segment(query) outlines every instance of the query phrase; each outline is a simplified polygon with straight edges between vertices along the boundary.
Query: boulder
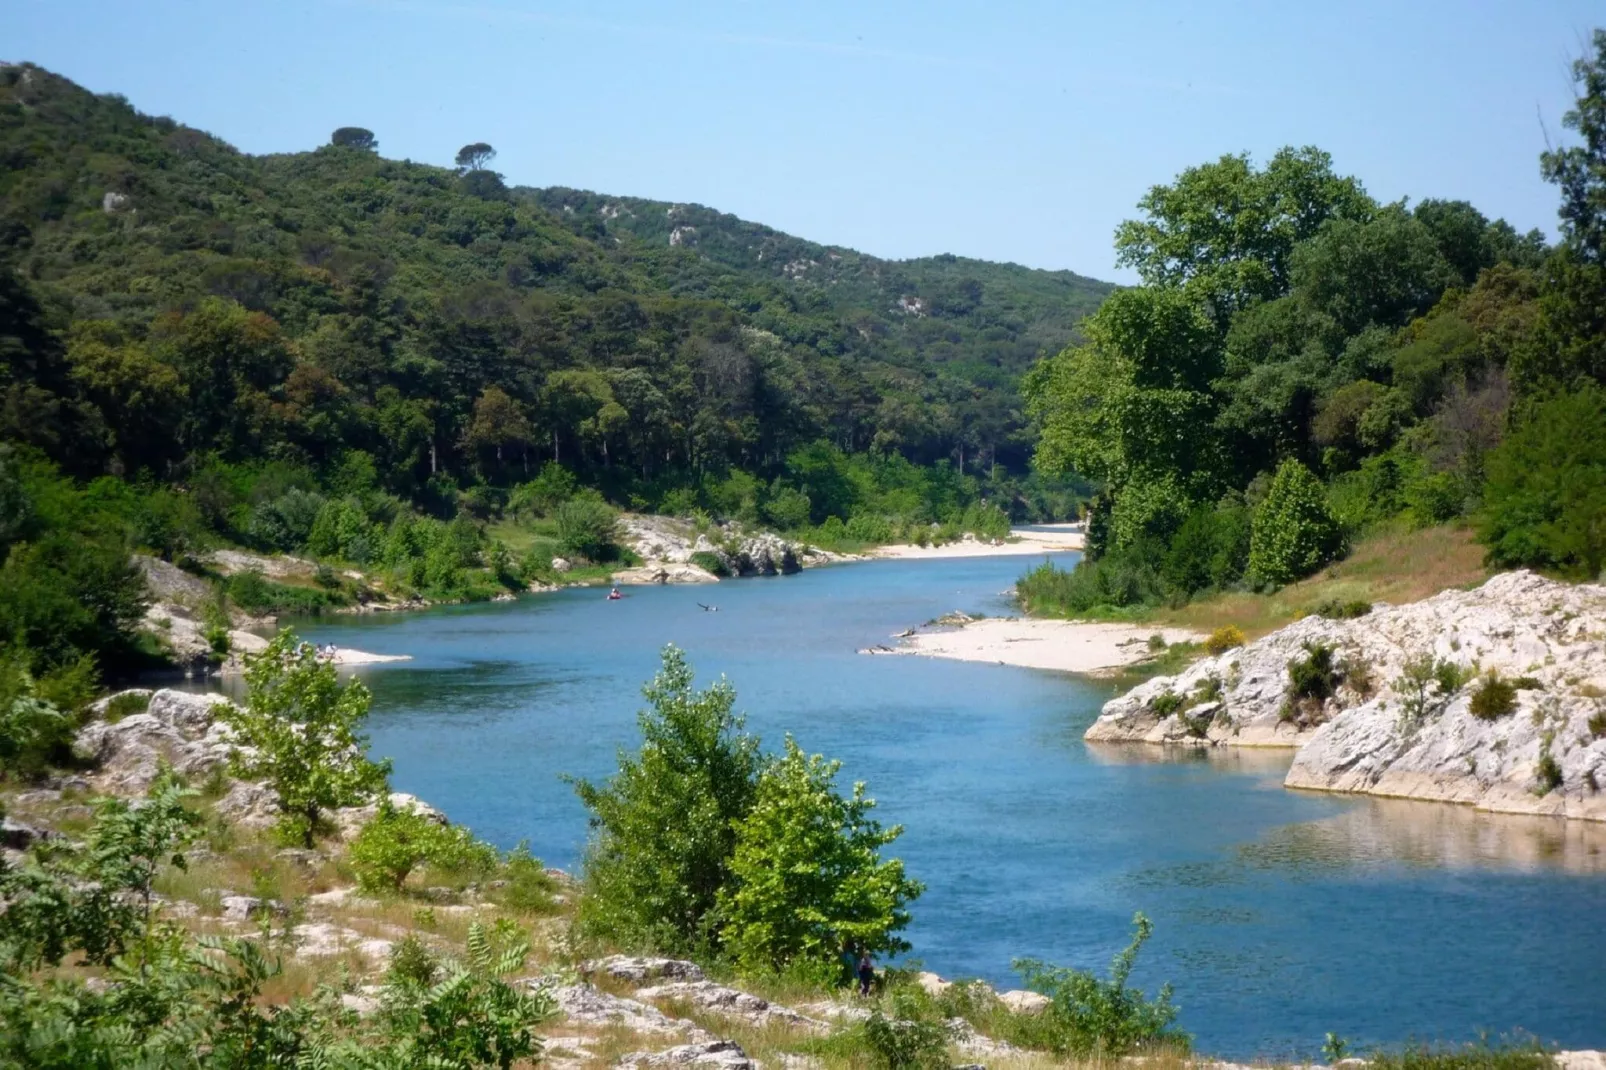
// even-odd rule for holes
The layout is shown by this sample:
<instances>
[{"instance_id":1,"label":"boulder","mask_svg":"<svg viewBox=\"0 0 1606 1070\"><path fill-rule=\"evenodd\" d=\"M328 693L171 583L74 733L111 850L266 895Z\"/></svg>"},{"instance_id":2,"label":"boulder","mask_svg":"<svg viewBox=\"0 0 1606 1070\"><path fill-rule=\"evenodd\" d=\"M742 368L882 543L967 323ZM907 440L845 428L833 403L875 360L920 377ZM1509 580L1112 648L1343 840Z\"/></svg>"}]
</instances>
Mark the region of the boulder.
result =
<instances>
[{"instance_id":1,"label":"boulder","mask_svg":"<svg viewBox=\"0 0 1606 1070\"><path fill-rule=\"evenodd\" d=\"M560 574L570 572L574 566L572 562L565 558L561 557L554 557L551 562L552 571Z\"/></svg>"},{"instance_id":2,"label":"boulder","mask_svg":"<svg viewBox=\"0 0 1606 1070\"><path fill-rule=\"evenodd\" d=\"M96 790L125 795L144 794L164 761L188 778L201 778L226 765L232 746L230 729L214 720L213 708L228 701L217 697L163 689L152 693L146 711L129 716L114 724L95 720L80 730L73 745L77 754L98 766L90 781Z\"/></svg>"},{"instance_id":3,"label":"boulder","mask_svg":"<svg viewBox=\"0 0 1606 1070\"><path fill-rule=\"evenodd\" d=\"M0 819L0 846L15 851L25 851L36 842L53 838L57 835L52 831L35 827L15 820L9 816Z\"/></svg>"},{"instance_id":4,"label":"boulder","mask_svg":"<svg viewBox=\"0 0 1606 1070\"><path fill-rule=\"evenodd\" d=\"M1026 990L1010 990L999 995L999 1001L1010 1011L1019 1014L1039 1014L1051 1004L1050 998L1040 993Z\"/></svg>"},{"instance_id":5,"label":"boulder","mask_svg":"<svg viewBox=\"0 0 1606 1070\"><path fill-rule=\"evenodd\" d=\"M952 987L952 983L934 973L927 971L916 975L916 983L929 994L935 997L940 996Z\"/></svg>"}]
</instances>

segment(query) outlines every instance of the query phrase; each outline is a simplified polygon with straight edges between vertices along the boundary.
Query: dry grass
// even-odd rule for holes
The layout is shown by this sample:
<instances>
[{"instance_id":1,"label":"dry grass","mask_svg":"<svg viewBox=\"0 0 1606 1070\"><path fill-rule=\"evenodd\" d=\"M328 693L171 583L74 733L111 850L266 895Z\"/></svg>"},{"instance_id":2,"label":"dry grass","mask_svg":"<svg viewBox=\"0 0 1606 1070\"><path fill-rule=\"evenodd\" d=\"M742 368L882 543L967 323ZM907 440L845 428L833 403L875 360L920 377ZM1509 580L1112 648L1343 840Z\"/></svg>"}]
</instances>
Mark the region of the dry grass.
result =
<instances>
[{"instance_id":1,"label":"dry grass","mask_svg":"<svg viewBox=\"0 0 1606 1070\"><path fill-rule=\"evenodd\" d=\"M1472 532L1464 526L1443 526L1417 530L1398 528L1378 532L1357 544L1350 556L1309 578L1266 595L1235 592L1196 601L1178 609L1158 610L1153 622L1209 632L1222 625L1237 625L1251 640L1305 616L1323 602L1359 600L1403 604L1420 600L1447 589L1475 586L1491 575L1483 562L1483 548L1476 543Z\"/></svg>"}]
</instances>

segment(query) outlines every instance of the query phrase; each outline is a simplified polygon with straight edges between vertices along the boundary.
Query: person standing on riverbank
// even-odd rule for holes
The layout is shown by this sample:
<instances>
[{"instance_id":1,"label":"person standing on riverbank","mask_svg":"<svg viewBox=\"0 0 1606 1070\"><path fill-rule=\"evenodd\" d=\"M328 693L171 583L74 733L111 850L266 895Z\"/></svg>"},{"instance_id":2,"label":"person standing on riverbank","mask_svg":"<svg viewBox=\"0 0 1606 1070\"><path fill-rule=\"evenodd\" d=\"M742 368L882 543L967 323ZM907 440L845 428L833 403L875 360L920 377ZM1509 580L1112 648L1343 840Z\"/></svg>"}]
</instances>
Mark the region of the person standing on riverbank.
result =
<instances>
[{"instance_id":1,"label":"person standing on riverbank","mask_svg":"<svg viewBox=\"0 0 1606 1070\"><path fill-rule=\"evenodd\" d=\"M859 984L859 995L864 998L869 996L874 980L874 969L869 950L862 950L858 959L857 972Z\"/></svg>"}]
</instances>

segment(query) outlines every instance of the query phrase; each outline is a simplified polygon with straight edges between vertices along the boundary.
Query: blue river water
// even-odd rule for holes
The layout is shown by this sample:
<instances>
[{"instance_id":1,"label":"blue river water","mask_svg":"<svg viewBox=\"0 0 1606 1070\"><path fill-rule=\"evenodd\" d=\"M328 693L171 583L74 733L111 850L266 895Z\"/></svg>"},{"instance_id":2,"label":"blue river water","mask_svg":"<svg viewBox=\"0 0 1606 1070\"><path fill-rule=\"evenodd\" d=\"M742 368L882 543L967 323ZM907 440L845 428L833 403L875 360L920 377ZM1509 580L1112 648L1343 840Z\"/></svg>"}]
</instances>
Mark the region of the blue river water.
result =
<instances>
[{"instance_id":1,"label":"blue river water","mask_svg":"<svg viewBox=\"0 0 1606 1070\"><path fill-rule=\"evenodd\" d=\"M1010 963L1022 955L1104 971L1141 909L1156 926L1133 979L1148 989L1173 981L1181 1020L1203 1051L1234 1058L1314 1056L1328 1030L1357 1045L1460 1040L1521 1030L1567 1047L1606 1047L1606 829L1539 819L1497 817L1450 806L1291 792L1280 787L1289 757L1279 752L1164 753L1148 748L1094 748L1080 738L1112 686L1063 674L915 657L870 657L856 651L949 610L1008 613L1005 592L1030 558L867 562L707 587L635 588L615 603L594 588L420 613L298 621L305 638L413 659L361 671L375 698L369 729L374 753L394 759L396 788L418 794L503 848L525 839L549 865L576 866L588 832L583 809L561 776L606 777L620 748L635 747L639 691L669 641L686 648L703 681L727 674L753 729L775 750L789 732L805 747L844 760L844 780L867 780L882 820L907 829L895 849L928 890L914 906L913 957L947 977L981 977L1001 987L1019 987Z\"/></svg>"}]
</instances>

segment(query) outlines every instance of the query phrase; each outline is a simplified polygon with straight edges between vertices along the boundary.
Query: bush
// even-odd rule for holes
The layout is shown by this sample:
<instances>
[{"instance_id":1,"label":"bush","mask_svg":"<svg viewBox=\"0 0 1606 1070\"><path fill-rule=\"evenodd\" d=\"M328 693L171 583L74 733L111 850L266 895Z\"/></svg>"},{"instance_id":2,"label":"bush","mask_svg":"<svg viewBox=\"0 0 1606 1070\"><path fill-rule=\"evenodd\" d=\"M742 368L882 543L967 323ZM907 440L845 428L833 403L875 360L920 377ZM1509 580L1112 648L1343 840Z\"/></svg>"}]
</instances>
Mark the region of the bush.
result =
<instances>
[{"instance_id":1,"label":"bush","mask_svg":"<svg viewBox=\"0 0 1606 1070\"><path fill-rule=\"evenodd\" d=\"M578 497L559 505L556 512L557 531L560 545L566 554L597 563L613 560L618 554L617 513L603 501L588 497Z\"/></svg>"},{"instance_id":2,"label":"bush","mask_svg":"<svg viewBox=\"0 0 1606 1070\"><path fill-rule=\"evenodd\" d=\"M65 713L38 695L34 678L27 671L18 654L14 652L0 661L0 773L29 780L42 774L49 765L58 763L70 756L70 745L75 725Z\"/></svg>"},{"instance_id":3,"label":"bush","mask_svg":"<svg viewBox=\"0 0 1606 1070\"><path fill-rule=\"evenodd\" d=\"M151 695L134 692L124 692L113 697L105 706L104 720L109 723L116 723L125 717L144 712L148 707Z\"/></svg>"},{"instance_id":4,"label":"bush","mask_svg":"<svg viewBox=\"0 0 1606 1070\"><path fill-rule=\"evenodd\" d=\"M1515 711L1517 688L1513 682L1503 679L1497 672L1492 672L1483 677L1471 698L1469 709L1472 715L1480 720L1493 721L1509 715Z\"/></svg>"},{"instance_id":5,"label":"bush","mask_svg":"<svg viewBox=\"0 0 1606 1070\"><path fill-rule=\"evenodd\" d=\"M449 826L411 809L397 809L386 798L375 817L363 827L350 848L349 858L365 890L399 892L413 870L423 864L448 872L485 871L496 864L495 850L474 839L467 829Z\"/></svg>"},{"instance_id":6,"label":"bush","mask_svg":"<svg viewBox=\"0 0 1606 1070\"><path fill-rule=\"evenodd\" d=\"M1165 597L1164 587L1151 562L1153 558L1141 549L1109 554L1096 560L1084 558L1070 571L1060 569L1051 561L1046 561L1016 582L1016 594L1024 608L1033 614L1051 616L1073 616L1103 609L1156 603Z\"/></svg>"},{"instance_id":7,"label":"bush","mask_svg":"<svg viewBox=\"0 0 1606 1070\"><path fill-rule=\"evenodd\" d=\"M1437 712L1466 681L1467 671L1446 660L1435 660L1431 653L1424 653L1404 663L1401 676L1394 681L1393 688L1401 697L1403 725L1409 728L1419 723L1426 717Z\"/></svg>"},{"instance_id":8,"label":"bush","mask_svg":"<svg viewBox=\"0 0 1606 1070\"><path fill-rule=\"evenodd\" d=\"M1287 666L1289 681L1288 694L1293 700L1308 699L1323 701L1335 694L1340 679L1334 660L1335 648L1329 644L1307 642L1302 645L1306 656L1290 660Z\"/></svg>"},{"instance_id":9,"label":"bush","mask_svg":"<svg viewBox=\"0 0 1606 1070\"><path fill-rule=\"evenodd\" d=\"M552 913L558 906L554 896L558 886L540 861L530 853L527 842L521 841L507 856L501 876L503 882L497 897L504 907L521 913L536 915Z\"/></svg>"},{"instance_id":10,"label":"bush","mask_svg":"<svg viewBox=\"0 0 1606 1070\"><path fill-rule=\"evenodd\" d=\"M1142 913L1135 915L1133 940L1112 962L1109 980L1101 980L1088 971L1050 966L1034 959L1019 960L1014 964L1030 988L1050 997L1052 1003L1025 1027L1035 1046L1045 1047L1059 1055L1094 1056L1118 1059L1135 1052L1164 1048L1187 1050L1190 1037L1172 1028L1178 1010L1171 1002L1171 985L1165 984L1152 1001L1143 992L1126 985L1140 949L1152 935L1152 925Z\"/></svg>"},{"instance_id":11,"label":"bush","mask_svg":"<svg viewBox=\"0 0 1606 1070\"><path fill-rule=\"evenodd\" d=\"M1279 467L1266 497L1255 512L1246 575L1255 584L1279 586L1311 574L1338 554L1342 545L1341 530L1328 508L1323 488L1313 475L1297 461L1288 460Z\"/></svg>"},{"instance_id":12,"label":"bush","mask_svg":"<svg viewBox=\"0 0 1606 1070\"><path fill-rule=\"evenodd\" d=\"M874 1009L864 1025L864 1036L874 1064L882 1070L939 1070L948 1066L947 1049L948 1031L943 1023L931 1020L922 1010L914 993L899 989L892 994L890 1018L880 1008Z\"/></svg>"},{"instance_id":13,"label":"bush","mask_svg":"<svg viewBox=\"0 0 1606 1070\"><path fill-rule=\"evenodd\" d=\"M556 461L547 461L535 479L515 487L509 495L506 509L515 519L536 515L545 515L573 497L578 485L575 476Z\"/></svg>"},{"instance_id":14,"label":"bush","mask_svg":"<svg viewBox=\"0 0 1606 1070\"><path fill-rule=\"evenodd\" d=\"M1328 599L1318 604L1313 611L1315 615L1334 620L1354 619L1365 616L1370 613L1373 607L1371 602L1363 600L1350 600Z\"/></svg>"},{"instance_id":15,"label":"bush","mask_svg":"<svg viewBox=\"0 0 1606 1070\"><path fill-rule=\"evenodd\" d=\"M1537 794L1542 796L1562 787L1564 780L1563 770L1550 749L1550 743L1548 739L1543 742L1533 773L1538 784Z\"/></svg>"},{"instance_id":16,"label":"bush","mask_svg":"<svg viewBox=\"0 0 1606 1070\"><path fill-rule=\"evenodd\" d=\"M716 576L725 577L731 575L724 559L719 555L710 551L697 551L690 555L689 562L707 571Z\"/></svg>"},{"instance_id":17,"label":"bush","mask_svg":"<svg viewBox=\"0 0 1606 1070\"><path fill-rule=\"evenodd\" d=\"M1243 646L1247 640L1241 629L1234 625L1224 625L1214 630L1205 642L1204 647L1207 653L1214 655L1219 655L1229 650Z\"/></svg>"},{"instance_id":18,"label":"bush","mask_svg":"<svg viewBox=\"0 0 1606 1070\"><path fill-rule=\"evenodd\" d=\"M271 551L297 551L304 547L315 523L326 502L323 497L314 493L292 488L277 498L259 503L252 511L248 532L251 540L259 548Z\"/></svg>"},{"instance_id":19,"label":"bush","mask_svg":"<svg viewBox=\"0 0 1606 1070\"><path fill-rule=\"evenodd\" d=\"M251 570L231 575L225 582L224 589L229 599L244 612L255 614L283 614L314 615L340 602L327 591L281 584L264 579L260 572Z\"/></svg>"},{"instance_id":20,"label":"bush","mask_svg":"<svg viewBox=\"0 0 1606 1070\"><path fill-rule=\"evenodd\" d=\"M720 934L727 952L746 968L760 971L804 968L829 981L840 972L840 955L845 944L873 954L907 951L909 945L897 935L911 920L906 906L921 894L921 885L905 877L900 859L881 860L880 851L901 836L901 827L884 828L868 815L875 805L860 782L846 798L833 785L841 763L806 754L788 736L784 755L768 764L759 779L752 807L736 828L736 842L730 864L731 879L719 895Z\"/></svg>"},{"instance_id":21,"label":"bush","mask_svg":"<svg viewBox=\"0 0 1606 1070\"><path fill-rule=\"evenodd\" d=\"M1475 1044L1457 1048L1448 1048L1413 1045L1400 1052L1374 1051L1367 1054L1368 1070L1554 1070L1557 1061L1538 1042L1492 1045L1481 1041Z\"/></svg>"},{"instance_id":22,"label":"bush","mask_svg":"<svg viewBox=\"0 0 1606 1070\"><path fill-rule=\"evenodd\" d=\"M1150 706L1154 713L1161 718L1168 717L1182 708L1184 703L1183 696L1167 689L1151 701Z\"/></svg>"}]
</instances>

